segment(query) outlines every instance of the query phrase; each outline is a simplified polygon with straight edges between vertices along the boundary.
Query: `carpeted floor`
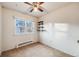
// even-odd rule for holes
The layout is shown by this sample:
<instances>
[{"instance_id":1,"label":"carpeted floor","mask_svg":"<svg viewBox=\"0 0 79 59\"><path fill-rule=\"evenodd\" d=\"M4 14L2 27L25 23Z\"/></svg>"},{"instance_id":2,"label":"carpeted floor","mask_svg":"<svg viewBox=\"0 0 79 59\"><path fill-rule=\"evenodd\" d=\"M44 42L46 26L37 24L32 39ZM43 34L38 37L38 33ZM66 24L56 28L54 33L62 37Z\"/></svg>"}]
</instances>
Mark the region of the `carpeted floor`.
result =
<instances>
[{"instance_id":1,"label":"carpeted floor","mask_svg":"<svg viewBox=\"0 0 79 59\"><path fill-rule=\"evenodd\" d=\"M72 57L72 56L59 51L53 48L51 48L47 46L40 43L36 43L34 44L33 44L26 46L20 48L7 51L2 53L2 56L7 57Z\"/></svg>"}]
</instances>

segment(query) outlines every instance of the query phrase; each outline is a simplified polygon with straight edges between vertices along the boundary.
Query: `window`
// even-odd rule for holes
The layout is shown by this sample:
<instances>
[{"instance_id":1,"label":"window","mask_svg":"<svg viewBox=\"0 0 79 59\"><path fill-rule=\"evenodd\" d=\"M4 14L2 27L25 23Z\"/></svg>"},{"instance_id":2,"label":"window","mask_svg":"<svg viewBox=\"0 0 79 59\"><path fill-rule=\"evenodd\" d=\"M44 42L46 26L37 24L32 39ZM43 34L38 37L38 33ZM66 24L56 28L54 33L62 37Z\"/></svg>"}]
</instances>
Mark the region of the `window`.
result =
<instances>
[{"instance_id":1,"label":"window","mask_svg":"<svg viewBox=\"0 0 79 59\"><path fill-rule=\"evenodd\" d=\"M34 22L31 20L24 20L19 18L15 18L16 22L16 34L27 34L35 32L34 31Z\"/></svg>"}]
</instances>

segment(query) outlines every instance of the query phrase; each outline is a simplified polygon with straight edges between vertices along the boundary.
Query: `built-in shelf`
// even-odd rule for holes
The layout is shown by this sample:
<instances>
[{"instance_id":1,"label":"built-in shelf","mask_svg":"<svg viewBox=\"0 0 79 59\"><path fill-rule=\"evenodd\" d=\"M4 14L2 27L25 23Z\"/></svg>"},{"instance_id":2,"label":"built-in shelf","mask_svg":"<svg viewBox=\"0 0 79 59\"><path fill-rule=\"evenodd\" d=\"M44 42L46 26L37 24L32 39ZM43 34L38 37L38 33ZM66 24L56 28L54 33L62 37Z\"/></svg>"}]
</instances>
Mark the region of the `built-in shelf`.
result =
<instances>
[{"instance_id":1,"label":"built-in shelf","mask_svg":"<svg viewBox=\"0 0 79 59\"><path fill-rule=\"evenodd\" d=\"M42 31L42 32L47 30L36 30L38 31Z\"/></svg>"},{"instance_id":2,"label":"built-in shelf","mask_svg":"<svg viewBox=\"0 0 79 59\"><path fill-rule=\"evenodd\" d=\"M36 31L43 31L41 32L46 31L44 28L44 21L39 21L38 24L38 30Z\"/></svg>"}]
</instances>

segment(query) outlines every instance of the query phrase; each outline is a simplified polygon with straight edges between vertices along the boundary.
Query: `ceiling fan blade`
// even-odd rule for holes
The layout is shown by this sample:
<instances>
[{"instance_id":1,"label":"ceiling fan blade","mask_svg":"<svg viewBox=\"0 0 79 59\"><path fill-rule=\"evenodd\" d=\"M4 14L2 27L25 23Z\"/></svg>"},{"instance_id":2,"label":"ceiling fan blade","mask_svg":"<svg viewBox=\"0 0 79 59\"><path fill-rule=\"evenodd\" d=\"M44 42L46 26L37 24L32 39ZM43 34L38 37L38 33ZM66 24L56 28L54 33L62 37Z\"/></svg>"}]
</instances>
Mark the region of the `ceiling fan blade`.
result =
<instances>
[{"instance_id":1,"label":"ceiling fan blade","mask_svg":"<svg viewBox=\"0 0 79 59\"><path fill-rule=\"evenodd\" d=\"M39 5L41 5L45 2L39 2Z\"/></svg>"},{"instance_id":2,"label":"ceiling fan blade","mask_svg":"<svg viewBox=\"0 0 79 59\"><path fill-rule=\"evenodd\" d=\"M31 9L30 12L31 12L35 9Z\"/></svg>"},{"instance_id":3,"label":"ceiling fan blade","mask_svg":"<svg viewBox=\"0 0 79 59\"><path fill-rule=\"evenodd\" d=\"M24 2L24 3L32 6L32 4L28 2Z\"/></svg>"},{"instance_id":4,"label":"ceiling fan blade","mask_svg":"<svg viewBox=\"0 0 79 59\"><path fill-rule=\"evenodd\" d=\"M40 8L37 9L42 12L44 11Z\"/></svg>"}]
</instances>

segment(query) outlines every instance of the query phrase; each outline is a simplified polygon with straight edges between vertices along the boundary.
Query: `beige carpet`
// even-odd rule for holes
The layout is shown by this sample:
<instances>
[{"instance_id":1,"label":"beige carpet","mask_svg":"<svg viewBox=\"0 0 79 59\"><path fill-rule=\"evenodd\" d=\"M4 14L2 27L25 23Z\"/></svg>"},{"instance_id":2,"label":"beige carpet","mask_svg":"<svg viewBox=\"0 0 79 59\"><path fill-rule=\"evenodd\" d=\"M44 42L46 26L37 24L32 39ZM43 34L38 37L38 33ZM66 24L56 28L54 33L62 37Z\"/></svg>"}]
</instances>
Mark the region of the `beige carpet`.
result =
<instances>
[{"instance_id":1,"label":"beige carpet","mask_svg":"<svg viewBox=\"0 0 79 59\"><path fill-rule=\"evenodd\" d=\"M40 43L36 43L34 44L33 44L26 46L16 49L15 49L8 51L2 53L2 56L13 57L72 57L69 55L64 53L57 50L53 48L51 48L47 46Z\"/></svg>"}]
</instances>

